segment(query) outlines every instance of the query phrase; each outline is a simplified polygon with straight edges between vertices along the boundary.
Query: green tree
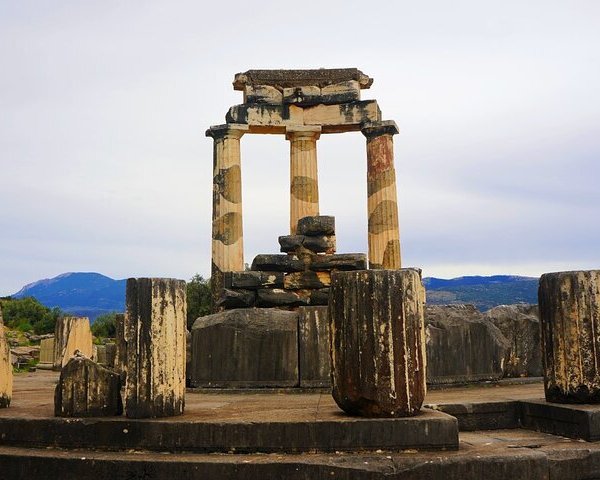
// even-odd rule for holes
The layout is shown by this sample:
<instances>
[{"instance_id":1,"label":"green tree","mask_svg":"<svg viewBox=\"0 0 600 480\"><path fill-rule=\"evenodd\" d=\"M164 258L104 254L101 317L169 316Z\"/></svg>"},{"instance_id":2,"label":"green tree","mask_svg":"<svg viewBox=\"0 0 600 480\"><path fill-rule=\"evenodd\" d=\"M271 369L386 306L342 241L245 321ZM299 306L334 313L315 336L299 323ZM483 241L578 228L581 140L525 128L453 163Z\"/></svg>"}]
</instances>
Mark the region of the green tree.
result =
<instances>
[{"instance_id":1,"label":"green tree","mask_svg":"<svg viewBox=\"0 0 600 480\"><path fill-rule=\"evenodd\" d=\"M206 280L200 275L196 273L187 284L187 327L190 331L195 320L200 317L211 313L210 305L211 301L210 280Z\"/></svg>"},{"instance_id":2,"label":"green tree","mask_svg":"<svg viewBox=\"0 0 600 480\"><path fill-rule=\"evenodd\" d=\"M4 321L9 328L16 329L23 331L32 331L37 334L53 333L55 328L56 320L64 313L57 307L51 309L43 305L33 297L27 297L20 299L14 299L10 297L0 299Z\"/></svg>"},{"instance_id":3,"label":"green tree","mask_svg":"<svg viewBox=\"0 0 600 480\"><path fill-rule=\"evenodd\" d=\"M103 314L97 317L91 327L92 334L97 337L104 338L114 338L116 335L116 311L111 313Z\"/></svg>"}]
</instances>

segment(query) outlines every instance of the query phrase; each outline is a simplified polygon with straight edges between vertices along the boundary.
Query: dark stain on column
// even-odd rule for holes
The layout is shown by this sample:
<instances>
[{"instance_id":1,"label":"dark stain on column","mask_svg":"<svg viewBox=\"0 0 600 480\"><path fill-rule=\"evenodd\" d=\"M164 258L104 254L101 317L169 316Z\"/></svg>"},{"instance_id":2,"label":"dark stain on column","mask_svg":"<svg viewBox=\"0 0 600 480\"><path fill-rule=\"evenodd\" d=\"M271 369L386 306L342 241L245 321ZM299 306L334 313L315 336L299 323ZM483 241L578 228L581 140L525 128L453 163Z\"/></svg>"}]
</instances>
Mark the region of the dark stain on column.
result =
<instances>
[{"instance_id":1,"label":"dark stain on column","mask_svg":"<svg viewBox=\"0 0 600 480\"><path fill-rule=\"evenodd\" d=\"M304 176L295 176L292 180L290 188L290 193L296 198L306 202L317 203L319 199L318 192L318 184L316 180L310 177Z\"/></svg>"},{"instance_id":2,"label":"dark stain on column","mask_svg":"<svg viewBox=\"0 0 600 480\"><path fill-rule=\"evenodd\" d=\"M368 222L368 232L375 235L386 231L398 229L398 212L397 203L389 200L384 200L377 205L369 217Z\"/></svg>"},{"instance_id":3,"label":"dark stain on column","mask_svg":"<svg viewBox=\"0 0 600 480\"><path fill-rule=\"evenodd\" d=\"M221 242L225 245L231 245L241 238L242 234L242 215L238 212L228 212L215 220L213 224L213 229L212 233L213 239Z\"/></svg>"}]
</instances>

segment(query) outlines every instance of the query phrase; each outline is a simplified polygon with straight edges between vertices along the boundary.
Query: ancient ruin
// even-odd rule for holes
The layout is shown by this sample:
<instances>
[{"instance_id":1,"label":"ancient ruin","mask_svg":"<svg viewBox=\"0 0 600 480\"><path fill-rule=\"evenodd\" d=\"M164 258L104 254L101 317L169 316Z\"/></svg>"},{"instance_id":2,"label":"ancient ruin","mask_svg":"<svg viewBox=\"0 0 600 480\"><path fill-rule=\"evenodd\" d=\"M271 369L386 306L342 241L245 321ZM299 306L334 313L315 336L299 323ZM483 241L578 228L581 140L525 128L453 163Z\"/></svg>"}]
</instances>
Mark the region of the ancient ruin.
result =
<instances>
[{"instance_id":1,"label":"ancient ruin","mask_svg":"<svg viewBox=\"0 0 600 480\"><path fill-rule=\"evenodd\" d=\"M214 310L218 310L226 272L242 272L244 267L242 212L242 184L240 139L245 134L282 134L290 143L290 235L295 235L300 218L319 216L319 187L317 175L317 141L322 134L362 131L367 141L368 216L368 256L370 268L399 269L401 264L395 172L393 158L393 135L399 133L394 121L384 121L376 100L360 100L361 90L370 88L373 79L354 68L343 69L295 70L251 70L236 75L233 84L235 90L243 91L244 103L230 108L224 124L211 127L205 134L214 139L213 160L212 271L211 276Z\"/></svg>"},{"instance_id":2,"label":"ancient ruin","mask_svg":"<svg viewBox=\"0 0 600 480\"><path fill-rule=\"evenodd\" d=\"M4 326L1 305L0 308L0 408L4 408L9 407L12 398L13 382L13 378L12 365L10 359L10 353L9 346L6 339L4 331Z\"/></svg>"},{"instance_id":3,"label":"ancient ruin","mask_svg":"<svg viewBox=\"0 0 600 480\"><path fill-rule=\"evenodd\" d=\"M92 336L89 319L86 317L63 317L58 319L55 327L54 350L54 369L59 370L63 368L77 351L89 358L93 357L93 345Z\"/></svg>"}]
</instances>

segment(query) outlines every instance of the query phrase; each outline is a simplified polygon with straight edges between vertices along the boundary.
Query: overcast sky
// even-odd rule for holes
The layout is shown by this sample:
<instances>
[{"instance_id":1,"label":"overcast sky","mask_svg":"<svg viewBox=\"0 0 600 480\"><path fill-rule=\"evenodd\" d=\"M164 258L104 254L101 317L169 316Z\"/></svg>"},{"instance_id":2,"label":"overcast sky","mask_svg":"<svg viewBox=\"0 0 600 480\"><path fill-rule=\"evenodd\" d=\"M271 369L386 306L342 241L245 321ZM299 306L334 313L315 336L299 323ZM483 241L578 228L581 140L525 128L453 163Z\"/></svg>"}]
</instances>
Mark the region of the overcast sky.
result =
<instances>
[{"instance_id":1,"label":"overcast sky","mask_svg":"<svg viewBox=\"0 0 600 480\"><path fill-rule=\"evenodd\" d=\"M209 275L212 174L212 140L203 135L208 126L223 123L228 107L242 102L242 95L230 86L235 73L254 68L357 67L376 80L362 98L377 98L385 119L396 120L401 132L395 139L403 265L422 267L426 276L451 277L472 274L508 274L535 275L555 270L600 268L600 1L540 1L260 1L83 1L0 0L0 295L14 293L27 283L70 271L97 271L112 277L161 276L187 279L196 273ZM288 233L289 187L289 143L281 136L246 135L242 140L242 161L245 257L249 263L256 254L278 252L277 236ZM366 157L364 137L359 133L324 135L318 143L321 213L336 216L339 252L366 252Z\"/></svg>"}]
</instances>

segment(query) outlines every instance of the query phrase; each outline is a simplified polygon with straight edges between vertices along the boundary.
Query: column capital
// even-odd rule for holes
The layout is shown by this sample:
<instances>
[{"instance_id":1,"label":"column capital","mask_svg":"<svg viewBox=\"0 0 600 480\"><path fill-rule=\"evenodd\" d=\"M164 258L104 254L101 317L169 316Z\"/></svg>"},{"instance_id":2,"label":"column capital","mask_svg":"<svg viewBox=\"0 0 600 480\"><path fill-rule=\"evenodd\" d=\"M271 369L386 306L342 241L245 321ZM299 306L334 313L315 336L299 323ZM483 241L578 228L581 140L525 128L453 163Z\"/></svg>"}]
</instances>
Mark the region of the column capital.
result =
<instances>
[{"instance_id":1,"label":"column capital","mask_svg":"<svg viewBox=\"0 0 600 480\"><path fill-rule=\"evenodd\" d=\"M319 139L322 130L320 126L299 125L297 126L286 126L286 140L309 139Z\"/></svg>"},{"instance_id":2,"label":"column capital","mask_svg":"<svg viewBox=\"0 0 600 480\"><path fill-rule=\"evenodd\" d=\"M212 137L215 141L222 138L241 138L243 134L249 132L249 126L246 124L223 124L221 125L212 126L206 131L205 135L208 137Z\"/></svg>"},{"instance_id":3,"label":"column capital","mask_svg":"<svg viewBox=\"0 0 600 480\"><path fill-rule=\"evenodd\" d=\"M385 135L394 135L399 133L399 130L394 120L386 120L388 121L373 122L369 122L361 124L361 131L367 138L371 138L380 136Z\"/></svg>"}]
</instances>

